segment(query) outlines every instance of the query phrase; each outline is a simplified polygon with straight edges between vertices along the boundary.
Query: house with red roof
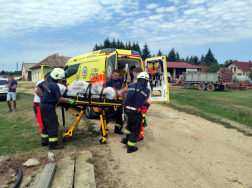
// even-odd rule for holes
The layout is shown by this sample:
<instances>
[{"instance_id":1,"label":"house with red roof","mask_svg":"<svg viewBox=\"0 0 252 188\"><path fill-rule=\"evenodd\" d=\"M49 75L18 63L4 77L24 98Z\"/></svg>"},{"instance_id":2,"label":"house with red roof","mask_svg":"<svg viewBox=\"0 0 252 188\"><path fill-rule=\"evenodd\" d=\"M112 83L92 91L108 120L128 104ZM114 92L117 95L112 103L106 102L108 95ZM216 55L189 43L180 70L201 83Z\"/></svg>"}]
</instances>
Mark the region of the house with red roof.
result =
<instances>
[{"instance_id":1,"label":"house with red roof","mask_svg":"<svg viewBox=\"0 0 252 188\"><path fill-rule=\"evenodd\" d=\"M236 61L230 60L229 59L229 64L225 67L231 69L233 71L234 75L241 76L245 76L249 75L249 74L252 70L252 63L251 61L247 62Z\"/></svg>"},{"instance_id":2,"label":"house with red roof","mask_svg":"<svg viewBox=\"0 0 252 188\"><path fill-rule=\"evenodd\" d=\"M201 72L202 73L204 73L207 68L210 68L208 66L198 65L196 66L202 67Z\"/></svg>"}]
</instances>

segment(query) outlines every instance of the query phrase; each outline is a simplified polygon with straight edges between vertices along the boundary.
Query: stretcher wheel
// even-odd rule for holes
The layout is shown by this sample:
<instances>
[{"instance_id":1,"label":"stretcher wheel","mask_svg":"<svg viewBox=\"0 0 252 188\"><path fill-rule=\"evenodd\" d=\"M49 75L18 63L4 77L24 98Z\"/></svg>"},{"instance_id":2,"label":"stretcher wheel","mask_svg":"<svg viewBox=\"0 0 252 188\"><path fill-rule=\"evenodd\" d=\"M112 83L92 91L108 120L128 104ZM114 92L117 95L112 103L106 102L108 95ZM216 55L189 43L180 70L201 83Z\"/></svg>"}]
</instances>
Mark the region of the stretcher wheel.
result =
<instances>
[{"instance_id":1,"label":"stretcher wheel","mask_svg":"<svg viewBox=\"0 0 252 188\"><path fill-rule=\"evenodd\" d=\"M66 137L63 137L63 142L66 142Z\"/></svg>"},{"instance_id":2,"label":"stretcher wheel","mask_svg":"<svg viewBox=\"0 0 252 188\"><path fill-rule=\"evenodd\" d=\"M106 138L102 138L98 141L100 141L100 144L106 144L106 140L108 140Z\"/></svg>"}]
</instances>

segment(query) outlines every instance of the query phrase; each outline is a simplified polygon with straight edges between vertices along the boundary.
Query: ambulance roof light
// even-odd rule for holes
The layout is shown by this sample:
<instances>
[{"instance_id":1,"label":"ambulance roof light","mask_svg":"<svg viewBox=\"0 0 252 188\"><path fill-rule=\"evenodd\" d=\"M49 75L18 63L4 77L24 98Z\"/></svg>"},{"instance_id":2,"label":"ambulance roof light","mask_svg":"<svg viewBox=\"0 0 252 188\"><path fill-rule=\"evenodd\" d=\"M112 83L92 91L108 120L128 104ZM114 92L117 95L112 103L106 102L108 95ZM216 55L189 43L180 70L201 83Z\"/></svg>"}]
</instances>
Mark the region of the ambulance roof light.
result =
<instances>
[{"instance_id":1,"label":"ambulance roof light","mask_svg":"<svg viewBox=\"0 0 252 188\"><path fill-rule=\"evenodd\" d=\"M141 54L137 51L131 50L131 54L134 55L139 55Z\"/></svg>"},{"instance_id":2,"label":"ambulance roof light","mask_svg":"<svg viewBox=\"0 0 252 188\"><path fill-rule=\"evenodd\" d=\"M102 53L111 53L115 51L115 49L113 48L107 48L103 49L99 52Z\"/></svg>"}]
</instances>

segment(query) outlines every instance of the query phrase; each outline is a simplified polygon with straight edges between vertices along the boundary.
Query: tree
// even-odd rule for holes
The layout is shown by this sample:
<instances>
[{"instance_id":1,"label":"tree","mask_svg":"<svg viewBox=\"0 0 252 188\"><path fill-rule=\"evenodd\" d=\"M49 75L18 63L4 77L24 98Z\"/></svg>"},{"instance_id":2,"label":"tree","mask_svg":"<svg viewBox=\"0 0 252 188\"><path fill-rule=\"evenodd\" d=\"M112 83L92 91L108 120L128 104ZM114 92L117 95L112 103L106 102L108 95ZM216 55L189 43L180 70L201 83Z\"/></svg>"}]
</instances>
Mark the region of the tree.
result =
<instances>
[{"instance_id":1,"label":"tree","mask_svg":"<svg viewBox=\"0 0 252 188\"><path fill-rule=\"evenodd\" d=\"M157 56L162 56L163 55L161 51L160 52L160 48L157 54Z\"/></svg>"},{"instance_id":2,"label":"tree","mask_svg":"<svg viewBox=\"0 0 252 188\"><path fill-rule=\"evenodd\" d=\"M214 55L213 54L210 49L210 47L204 59L205 62L207 66L211 66L212 64L218 60L215 61Z\"/></svg>"},{"instance_id":3,"label":"tree","mask_svg":"<svg viewBox=\"0 0 252 188\"><path fill-rule=\"evenodd\" d=\"M252 71L251 71L248 76L252 81Z\"/></svg>"},{"instance_id":4,"label":"tree","mask_svg":"<svg viewBox=\"0 0 252 188\"><path fill-rule=\"evenodd\" d=\"M151 57L151 52L147 44L148 43L145 43L142 50L142 59L145 60L147 58Z\"/></svg>"},{"instance_id":5,"label":"tree","mask_svg":"<svg viewBox=\"0 0 252 188\"><path fill-rule=\"evenodd\" d=\"M181 62L185 62L185 59L183 58L182 57Z\"/></svg>"},{"instance_id":6,"label":"tree","mask_svg":"<svg viewBox=\"0 0 252 188\"><path fill-rule=\"evenodd\" d=\"M120 45L120 49L125 49L125 46L121 40Z\"/></svg>"},{"instance_id":7,"label":"tree","mask_svg":"<svg viewBox=\"0 0 252 188\"><path fill-rule=\"evenodd\" d=\"M116 48L120 48L120 42L118 38L116 45Z\"/></svg>"},{"instance_id":8,"label":"tree","mask_svg":"<svg viewBox=\"0 0 252 188\"><path fill-rule=\"evenodd\" d=\"M192 54L188 62L189 64L193 64L194 63L194 59Z\"/></svg>"},{"instance_id":9,"label":"tree","mask_svg":"<svg viewBox=\"0 0 252 188\"><path fill-rule=\"evenodd\" d=\"M224 65L223 64L213 63L210 67L205 70L205 72L214 73L218 72L220 68L224 68Z\"/></svg>"},{"instance_id":10,"label":"tree","mask_svg":"<svg viewBox=\"0 0 252 188\"><path fill-rule=\"evenodd\" d=\"M171 62L175 62L176 60L176 55L173 47L168 55L167 61Z\"/></svg>"},{"instance_id":11,"label":"tree","mask_svg":"<svg viewBox=\"0 0 252 188\"><path fill-rule=\"evenodd\" d=\"M125 46L124 50L125 49L128 49L128 45L126 41Z\"/></svg>"},{"instance_id":12,"label":"tree","mask_svg":"<svg viewBox=\"0 0 252 188\"><path fill-rule=\"evenodd\" d=\"M96 43L94 47L93 46L93 51L95 51L99 50L99 47Z\"/></svg>"},{"instance_id":13,"label":"tree","mask_svg":"<svg viewBox=\"0 0 252 188\"><path fill-rule=\"evenodd\" d=\"M113 40L111 44L111 48L116 48L117 44L116 45L116 41L113 37Z\"/></svg>"},{"instance_id":14,"label":"tree","mask_svg":"<svg viewBox=\"0 0 252 188\"><path fill-rule=\"evenodd\" d=\"M1 74L5 74L5 72L6 71L2 70Z\"/></svg>"},{"instance_id":15,"label":"tree","mask_svg":"<svg viewBox=\"0 0 252 188\"><path fill-rule=\"evenodd\" d=\"M138 40L135 46L135 51L137 51L141 54L140 55L142 54L140 47L138 43Z\"/></svg>"},{"instance_id":16,"label":"tree","mask_svg":"<svg viewBox=\"0 0 252 188\"><path fill-rule=\"evenodd\" d=\"M107 39L104 40L104 46L103 44L104 48L110 48L111 47L111 43L108 38L107 36Z\"/></svg>"},{"instance_id":17,"label":"tree","mask_svg":"<svg viewBox=\"0 0 252 188\"><path fill-rule=\"evenodd\" d=\"M189 63L189 57L187 56L185 60L186 63Z\"/></svg>"},{"instance_id":18,"label":"tree","mask_svg":"<svg viewBox=\"0 0 252 188\"><path fill-rule=\"evenodd\" d=\"M177 51L176 53L176 62L180 62L181 60L179 55Z\"/></svg>"},{"instance_id":19,"label":"tree","mask_svg":"<svg viewBox=\"0 0 252 188\"><path fill-rule=\"evenodd\" d=\"M227 67L229 63L229 61L227 60L223 63L225 67Z\"/></svg>"},{"instance_id":20,"label":"tree","mask_svg":"<svg viewBox=\"0 0 252 188\"><path fill-rule=\"evenodd\" d=\"M193 65L198 65L199 63L199 61L197 60L199 60L197 56L194 56L193 61Z\"/></svg>"},{"instance_id":21,"label":"tree","mask_svg":"<svg viewBox=\"0 0 252 188\"><path fill-rule=\"evenodd\" d=\"M132 50L136 51L136 46L135 41L133 41L132 48Z\"/></svg>"},{"instance_id":22,"label":"tree","mask_svg":"<svg viewBox=\"0 0 252 188\"><path fill-rule=\"evenodd\" d=\"M204 60L205 58L203 54L202 55L199 62L200 65L204 65Z\"/></svg>"},{"instance_id":23,"label":"tree","mask_svg":"<svg viewBox=\"0 0 252 188\"><path fill-rule=\"evenodd\" d=\"M129 50L132 50L132 46L130 41L129 40L128 47L127 49Z\"/></svg>"}]
</instances>

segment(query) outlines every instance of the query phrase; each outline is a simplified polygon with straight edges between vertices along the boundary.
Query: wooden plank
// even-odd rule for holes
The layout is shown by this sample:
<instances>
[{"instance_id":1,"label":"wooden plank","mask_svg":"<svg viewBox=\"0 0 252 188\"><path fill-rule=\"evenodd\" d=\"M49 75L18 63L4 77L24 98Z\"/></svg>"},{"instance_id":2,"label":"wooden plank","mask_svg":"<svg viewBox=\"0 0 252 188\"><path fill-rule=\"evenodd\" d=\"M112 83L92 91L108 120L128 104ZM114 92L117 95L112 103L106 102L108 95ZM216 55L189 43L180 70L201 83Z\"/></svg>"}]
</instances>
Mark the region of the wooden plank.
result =
<instances>
[{"instance_id":1,"label":"wooden plank","mask_svg":"<svg viewBox=\"0 0 252 188\"><path fill-rule=\"evenodd\" d=\"M43 172L37 185L36 188L50 188L55 172L56 167L56 163L50 163L46 165Z\"/></svg>"}]
</instances>

